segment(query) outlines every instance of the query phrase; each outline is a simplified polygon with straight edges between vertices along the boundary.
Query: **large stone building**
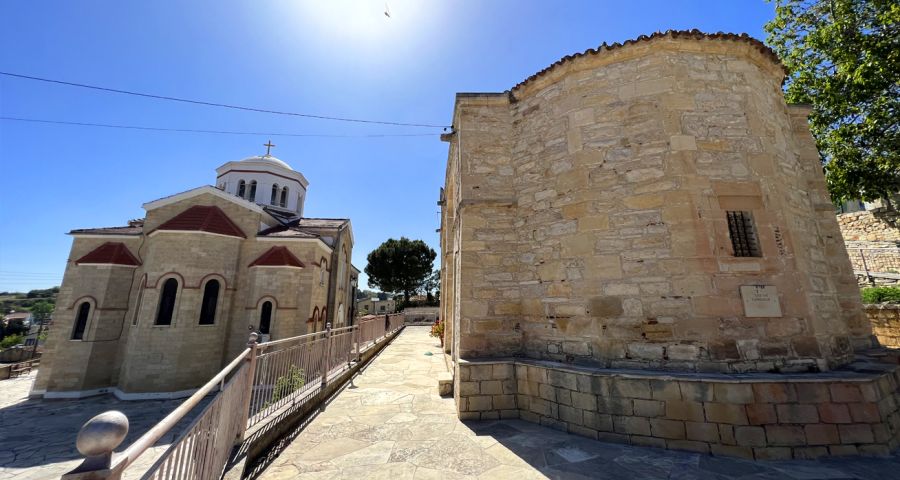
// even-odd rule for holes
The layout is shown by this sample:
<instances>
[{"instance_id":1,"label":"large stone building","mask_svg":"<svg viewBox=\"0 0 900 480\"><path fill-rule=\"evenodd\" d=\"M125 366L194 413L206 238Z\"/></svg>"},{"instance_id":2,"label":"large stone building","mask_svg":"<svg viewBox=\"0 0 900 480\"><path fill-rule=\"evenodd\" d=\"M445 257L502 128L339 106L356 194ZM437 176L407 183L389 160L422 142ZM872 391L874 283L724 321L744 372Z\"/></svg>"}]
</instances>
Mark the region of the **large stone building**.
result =
<instances>
[{"instance_id":1,"label":"large stone building","mask_svg":"<svg viewBox=\"0 0 900 480\"><path fill-rule=\"evenodd\" d=\"M73 243L54 315L54 324L32 394L49 398L74 397L110 392L125 399L182 395L206 382L244 348L251 330L260 333L263 340L274 340L322 330L328 322L338 327L351 322L357 272L350 262L354 238L349 220L302 217L308 180L282 161L268 154L226 163L217 170L216 187L204 186L144 204L145 218L128 222L127 226L72 230Z\"/></svg>"},{"instance_id":2,"label":"large stone building","mask_svg":"<svg viewBox=\"0 0 900 480\"><path fill-rule=\"evenodd\" d=\"M566 57L503 93L457 93L449 144L445 186L442 192L442 318L446 320L445 343L455 362L455 397L462 418L518 416L598 438L706 451L717 444L723 452L754 456L753 447L776 448L780 429L749 444L735 444L723 431L747 424L745 406L755 402L753 388L728 375L758 372L770 382L783 382L789 372L824 372L850 363L855 350L873 346L872 332L863 314L856 282L826 188L818 154L807 124L808 106L785 104L781 86L786 73L775 55L760 42L745 36L689 32L659 34ZM680 372L690 373L705 393L668 411L662 400L688 401L687 389L674 380ZM704 432L686 438L685 420ZM641 372L635 381L617 378L622 371ZM724 383L714 396L712 378ZM776 428L792 419L773 418ZM791 445L809 445L805 437ZM883 395L896 395L896 384Z\"/></svg>"}]
</instances>

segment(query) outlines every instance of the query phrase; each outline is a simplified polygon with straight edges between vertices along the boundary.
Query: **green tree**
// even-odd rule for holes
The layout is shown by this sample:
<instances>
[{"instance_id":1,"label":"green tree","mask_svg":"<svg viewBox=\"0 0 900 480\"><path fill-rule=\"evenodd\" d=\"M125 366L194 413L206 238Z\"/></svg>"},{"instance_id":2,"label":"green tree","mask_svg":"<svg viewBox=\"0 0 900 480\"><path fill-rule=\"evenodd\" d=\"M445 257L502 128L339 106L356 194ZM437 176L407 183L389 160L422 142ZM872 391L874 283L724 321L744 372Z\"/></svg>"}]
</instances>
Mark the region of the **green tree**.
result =
<instances>
[{"instance_id":1,"label":"green tree","mask_svg":"<svg viewBox=\"0 0 900 480\"><path fill-rule=\"evenodd\" d=\"M0 349L9 348L24 343L24 335L18 334L12 334L14 335L9 335L0 340Z\"/></svg>"},{"instance_id":2,"label":"green tree","mask_svg":"<svg viewBox=\"0 0 900 480\"><path fill-rule=\"evenodd\" d=\"M419 289L427 277L431 274L436 253L421 240L411 240L402 236L399 240L389 239L374 250L367 257L368 263L364 271L368 276L368 286L379 288L382 292L403 293L405 304L409 302L410 295Z\"/></svg>"},{"instance_id":3,"label":"green tree","mask_svg":"<svg viewBox=\"0 0 900 480\"><path fill-rule=\"evenodd\" d=\"M867 200L886 199L900 189L900 4L895 0L774 0L776 7L775 19L766 24L767 42L779 55L788 71L785 96L789 103L811 103L810 127L821 155L831 196L836 203L856 198Z\"/></svg>"}]
</instances>

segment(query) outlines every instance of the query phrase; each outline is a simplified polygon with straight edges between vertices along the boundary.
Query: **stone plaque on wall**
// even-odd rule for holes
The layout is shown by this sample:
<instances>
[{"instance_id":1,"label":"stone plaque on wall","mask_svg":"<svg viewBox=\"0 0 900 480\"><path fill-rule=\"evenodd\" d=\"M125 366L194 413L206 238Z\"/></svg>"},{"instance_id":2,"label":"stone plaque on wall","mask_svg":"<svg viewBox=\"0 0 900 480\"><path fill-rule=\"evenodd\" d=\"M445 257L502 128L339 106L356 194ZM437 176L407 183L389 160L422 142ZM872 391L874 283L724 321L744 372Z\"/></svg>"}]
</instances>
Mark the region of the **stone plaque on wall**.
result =
<instances>
[{"instance_id":1,"label":"stone plaque on wall","mask_svg":"<svg viewBox=\"0 0 900 480\"><path fill-rule=\"evenodd\" d=\"M773 318L782 317L782 312L777 291L776 286L752 285L740 286L740 291L743 302L744 311L746 317L758 317Z\"/></svg>"}]
</instances>

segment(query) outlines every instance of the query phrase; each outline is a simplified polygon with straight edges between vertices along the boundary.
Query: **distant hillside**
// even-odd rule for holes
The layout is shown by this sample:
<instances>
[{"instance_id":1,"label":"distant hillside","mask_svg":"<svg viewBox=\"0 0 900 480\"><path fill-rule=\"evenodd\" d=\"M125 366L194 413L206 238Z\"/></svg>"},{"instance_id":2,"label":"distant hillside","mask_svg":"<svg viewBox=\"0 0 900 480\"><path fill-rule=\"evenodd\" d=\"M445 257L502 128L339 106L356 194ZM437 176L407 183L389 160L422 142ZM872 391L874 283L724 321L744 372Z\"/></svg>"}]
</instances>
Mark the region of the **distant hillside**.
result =
<instances>
[{"instance_id":1,"label":"distant hillside","mask_svg":"<svg viewBox=\"0 0 900 480\"><path fill-rule=\"evenodd\" d=\"M59 287L52 287L54 288L33 290L26 293L18 292L0 292L0 315L7 315L11 310L20 311L29 310L36 302L45 301L55 305L57 295L59 291Z\"/></svg>"}]
</instances>

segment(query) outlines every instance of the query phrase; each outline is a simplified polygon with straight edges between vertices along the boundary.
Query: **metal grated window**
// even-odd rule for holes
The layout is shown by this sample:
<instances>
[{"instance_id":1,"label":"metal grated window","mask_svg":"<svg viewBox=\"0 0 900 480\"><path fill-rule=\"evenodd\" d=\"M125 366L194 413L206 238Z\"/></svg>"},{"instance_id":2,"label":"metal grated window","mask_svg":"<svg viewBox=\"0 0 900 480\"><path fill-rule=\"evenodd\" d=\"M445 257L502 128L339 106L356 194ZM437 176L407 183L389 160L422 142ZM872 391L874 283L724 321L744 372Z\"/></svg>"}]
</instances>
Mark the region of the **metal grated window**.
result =
<instances>
[{"instance_id":1,"label":"metal grated window","mask_svg":"<svg viewBox=\"0 0 900 480\"><path fill-rule=\"evenodd\" d=\"M729 233L735 257L762 257L751 213L747 211L727 211L727 217Z\"/></svg>"}]
</instances>

